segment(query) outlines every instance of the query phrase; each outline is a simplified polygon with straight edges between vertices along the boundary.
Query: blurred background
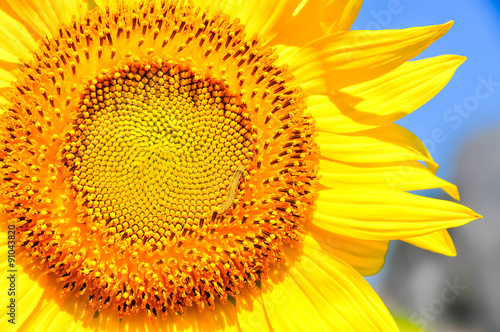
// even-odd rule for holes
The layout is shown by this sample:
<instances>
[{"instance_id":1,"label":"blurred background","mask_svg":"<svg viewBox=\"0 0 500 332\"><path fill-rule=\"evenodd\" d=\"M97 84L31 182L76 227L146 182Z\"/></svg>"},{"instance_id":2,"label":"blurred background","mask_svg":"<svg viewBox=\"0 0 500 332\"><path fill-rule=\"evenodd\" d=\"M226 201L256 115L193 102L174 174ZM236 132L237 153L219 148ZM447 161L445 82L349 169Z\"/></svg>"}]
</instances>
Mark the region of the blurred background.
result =
<instances>
[{"instance_id":1,"label":"blurred background","mask_svg":"<svg viewBox=\"0 0 500 332\"><path fill-rule=\"evenodd\" d=\"M441 166L436 175L458 185L463 203L483 215L483 219L450 231L458 253L457 257L448 257L428 252L399 241L393 241L386 259L386 264L380 273L367 279L374 287L398 321L402 331L500 331L500 124L500 1L490 0L366 0L352 29L362 30L389 29L438 24L453 20L455 23L450 32L422 53L418 58L424 58L445 54L463 55L468 58L444 90L420 109L398 122L413 132L424 142L436 161ZM423 193L430 196L445 199L452 199L438 190Z\"/></svg>"}]
</instances>

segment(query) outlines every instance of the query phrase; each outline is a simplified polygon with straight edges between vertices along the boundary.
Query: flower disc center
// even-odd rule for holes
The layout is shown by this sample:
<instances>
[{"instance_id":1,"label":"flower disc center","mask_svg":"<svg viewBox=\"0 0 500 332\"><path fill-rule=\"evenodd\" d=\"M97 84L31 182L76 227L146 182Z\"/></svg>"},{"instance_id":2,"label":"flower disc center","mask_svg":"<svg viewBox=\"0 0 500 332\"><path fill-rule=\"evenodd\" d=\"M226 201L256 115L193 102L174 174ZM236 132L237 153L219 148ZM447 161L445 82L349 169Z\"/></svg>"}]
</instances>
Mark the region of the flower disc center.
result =
<instances>
[{"instance_id":1,"label":"flower disc center","mask_svg":"<svg viewBox=\"0 0 500 332\"><path fill-rule=\"evenodd\" d=\"M169 61L152 63L137 61L108 72L89 82L81 101L75 127L76 142L67 142L75 147L67 151L66 158L73 171L73 186L82 196L82 204L95 225L107 225L101 230L111 243L125 241L128 246L136 242L150 244L154 250L167 248L170 237L188 226L198 225L202 219L209 217L222 204L232 199L228 187L237 168L248 162L246 154L252 149L251 130L248 123L242 116L243 109L238 105L237 100L224 86L223 82L201 76L192 69Z\"/></svg>"}]
</instances>

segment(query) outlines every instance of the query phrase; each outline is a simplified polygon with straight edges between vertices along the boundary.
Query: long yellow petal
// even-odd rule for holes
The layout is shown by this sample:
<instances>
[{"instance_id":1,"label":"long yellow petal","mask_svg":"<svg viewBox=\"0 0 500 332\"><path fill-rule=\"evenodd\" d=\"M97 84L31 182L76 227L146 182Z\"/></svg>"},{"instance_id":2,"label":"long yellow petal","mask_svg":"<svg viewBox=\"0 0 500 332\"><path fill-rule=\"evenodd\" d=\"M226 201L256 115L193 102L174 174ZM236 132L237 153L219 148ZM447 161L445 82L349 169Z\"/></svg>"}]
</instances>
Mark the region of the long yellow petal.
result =
<instances>
[{"instance_id":1,"label":"long yellow petal","mask_svg":"<svg viewBox=\"0 0 500 332\"><path fill-rule=\"evenodd\" d=\"M265 332L272 331L271 327L268 322L268 318L265 310L261 295L256 296L252 296L249 291L243 291L242 294L238 295L237 301L238 313L238 322L240 327L243 332L250 331L261 331Z\"/></svg>"},{"instance_id":2,"label":"long yellow petal","mask_svg":"<svg viewBox=\"0 0 500 332\"><path fill-rule=\"evenodd\" d=\"M11 17L3 11L0 10L0 33L0 60L15 63L21 63L18 59L30 59L30 50L36 47L36 42L23 25Z\"/></svg>"},{"instance_id":3,"label":"long yellow petal","mask_svg":"<svg viewBox=\"0 0 500 332\"><path fill-rule=\"evenodd\" d=\"M276 36L270 43L294 46L303 46L312 41L331 33L342 31L348 31L355 19L362 5L362 0L304 0L302 1L289 1L289 4L273 28L273 30L277 32Z\"/></svg>"},{"instance_id":4,"label":"long yellow petal","mask_svg":"<svg viewBox=\"0 0 500 332\"><path fill-rule=\"evenodd\" d=\"M207 4L210 8L217 9L240 20L246 26L246 30L249 35L259 33L271 45L281 44L302 46L329 33L349 30L357 15L362 4L362 0L331 0L327 1L321 0L271 0L267 1L253 0L196 0L195 4L205 7Z\"/></svg>"},{"instance_id":5,"label":"long yellow petal","mask_svg":"<svg viewBox=\"0 0 500 332\"><path fill-rule=\"evenodd\" d=\"M308 96L307 101L307 110L314 118L317 122L315 128L319 131L331 133L350 133L362 131L373 128L373 126L357 122L345 113L347 113L335 105L333 101L334 98L324 95L317 94Z\"/></svg>"},{"instance_id":6,"label":"long yellow petal","mask_svg":"<svg viewBox=\"0 0 500 332\"><path fill-rule=\"evenodd\" d=\"M452 256L453 257L457 255L455 247L451 238L447 230L441 230L435 232L417 237L402 239L404 241L426 250L432 251L438 253L448 256Z\"/></svg>"},{"instance_id":7,"label":"long yellow petal","mask_svg":"<svg viewBox=\"0 0 500 332\"><path fill-rule=\"evenodd\" d=\"M356 133L355 135L318 132L318 137L314 140L320 147L321 155L331 159L343 162L362 163L369 162L386 162L410 160L418 160L425 161L434 174L437 169L437 165L433 160L425 145L412 133L406 129L393 123L380 127Z\"/></svg>"},{"instance_id":8,"label":"long yellow petal","mask_svg":"<svg viewBox=\"0 0 500 332\"><path fill-rule=\"evenodd\" d=\"M363 276L369 276L378 273L385 263L385 257L388 251L389 241L374 241L357 239L350 237L343 236L333 233L327 231L318 227L313 226L307 228L311 235L321 246L324 250L332 254L348 264L355 269Z\"/></svg>"},{"instance_id":9,"label":"long yellow petal","mask_svg":"<svg viewBox=\"0 0 500 332\"><path fill-rule=\"evenodd\" d=\"M15 331L30 317L40 301L45 290L44 285L45 277L38 278L40 280L35 280L28 274L24 272L23 265L17 256L14 267L9 266L7 259L8 253L7 233L2 231L0 234L0 256L5 258L0 264L0 275L3 275L0 279L0 289L5 290L4 299L4 304L0 310L0 314L3 318L0 322L0 331ZM7 315L7 305L11 298L15 298L15 325L8 322L11 317ZM12 274L16 285L13 289L14 295L9 294L11 286L11 279L6 278ZM8 225L3 225L6 229Z\"/></svg>"},{"instance_id":10,"label":"long yellow petal","mask_svg":"<svg viewBox=\"0 0 500 332\"><path fill-rule=\"evenodd\" d=\"M104 0L93 0L95 4L99 7L104 8L108 5L109 6L108 2Z\"/></svg>"},{"instance_id":11,"label":"long yellow petal","mask_svg":"<svg viewBox=\"0 0 500 332\"><path fill-rule=\"evenodd\" d=\"M119 318L114 309L114 320L107 319L106 322L103 322L103 314L95 314L85 309L85 305L80 298L80 302L74 301L74 297L61 299L55 294L51 297L47 296L37 312L32 315L30 320L26 322L22 327L22 331L77 331L81 332L88 331L118 331L121 326L123 331L127 324L119 322ZM145 324L141 324L141 331L150 331ZM109 326L108 321L112 327Z\"/></svg>"},{"instance_id":12,"label":"long yellow petal","mask_svg":"<svg viewBox=\"0 0 500 332\"><path fill-rule=\"evenodd\" d=\"M446 55L433 58L409 62L377 79L346 88L341 91L326 95L313 95L308 97L307 101L308 109L318 122L317 126L318 130L333 133L348 133L362 131L389 124L407 115L412 112L435 96L449 81L458 67L466 59L459 56ZM321 85L317 80L314 86Z\"/></svg>"},{"instance_id":13,"label":"long yellow petal","mask_svg":"<svg viewBox=\"0 0 500 332\"><path fill-rule=\"evenodd\" d=\"M276 29L280 26L280 21L284 17L291 17L293 10L300 2L300 0L271 0L267 1L251 0L196 0L195 3L203 8L207 6L214 11L219 10L226 14L230 15L233 19L236 18L240 19L241 23L245 25L248 36L259 34L266 40L272 39L277 33Z\"/></svg>"},{"instance_id":14,"label":"long yellow petal","mask_svg":"<svg viewBox=\"0 0 500 332\"><path fill-rule=\"evenodd\" d=\"M5 67L9 68L8 69L2 68L0 66L0 113L4 112L2 111L2 105L7 105L10 103L6 98L6 94L10 89L12 87L11 82L15 81L16 80L15 73L16 75L19 71L18 69L14 69L10 68L10 63L4 62Z\"/></svg>"},{"instance_id":15,"label":"long yellow petal","mask_svg":"<svg viewBox=\"0 0 500 332\"><path fill-rule=\"evenodd\" d=\"M168 332L175 331L181 331L185 332L192 331L203 331L212 332L221 331L238 332L238 327L237 308L231 303L222 304L218 301L214 311L206 309L200 313L196 307L187 308L182 315L169 315L166 320L160 320L156 326L152 325L148 322L149 318L144 316L141 317L142 321L139 322L145 325L146 321L150 331ZM129 330L136 331L141 331L140 325L132 325L133 319L129 320ZM237 298L237 303L243 301L243 296ZM124 329L124 325L122 325L120 330Z\"/></svg>"},{"instance_id":16,"label":"long yellow petal","mask_svg":"<svg viewBox=\"0 0 500 332\"><path fill-rule=\"evenodd\" d=\"M263 296L265 308L274 331L300 331L304 330L319 331L393 331L397 330L395 323L382 302L368 284L352 267L324 251L311 237L306 236L302 250L292 248L287 254L291 265L289 269L281 268L271 271L268 281L263 282Z\"/></svg>"},{"instance_id":17,"label":"long yellow petal","mask_svg":"<svg viewBox=\"0 0 500 332\"><path fill-rule=\"evenodd\" d=\"M124 322L120 322L115 308L113 311L114 315L113 320L103 318L103 314L91 312L85 308L86 304L80 299L76 302L74 296L59 298L56 293L51 296L44 296L44 300L36 312L31 315L30 319L23 324L20 330L25 331L77 331L82 332L89 331L107 331L107 332L123 330L138 331L153 331L145 324L138 324L138 326L131 327ZM136 322L141 321L136 316Z\"/></svg>"},{"instance_id":18,"label":"long yellow petal","mask_svg":"<svg viewBox=\"0 0 500 332\"><path fill-rule=\"evenodd\" d=\"M285 65L289 67L294 76L296 84L301 86L308 96L326 94L330 91L327 86L327 77L328 69L324 66L323 59L324 57L321 51L313 47L305 47L291 46L287 44L280 44L275 46L276 52L280 56L277 60L277 64L282 66Z\"/></svg>"},{"instance_id":19,"label":"long yellow petal","mask_svg":"<svg viewBox=\"0 0 500 332\"><path fill-rule=\"evenodd\" d=\"M11 82L15 81L16 79L12 73L2 68L0 68L0 88L12 87L11 86Z\"/></svg>"},{"instance_id":20,"label":"long yellow petal","mask_svg":"<svg viewBox=\"0 0 500 332\"><path fill-rule=\"evenodd\" d=\"M320 191L316 204L317 208L314 215L313 224L331 232L346 236L370 240L385 240L402 239L424 235L440 230L460 226L470 221L482 217L466 207L459 204L447 201L424 197L403 192L372 188L365 189L343 190L330 190Z\"/></svg>"},{"instance_id":21,"label":"long yellow petal","mask_svg":"<svg viewBox=\"0 0 500 332\"><path fill-rule=\"evenodd\" d=\"M7 1L15 11L22 19L25 24L35 31L38 35L43 36L48 35L50 36L55 33L59 22L57 15L51 6L50 1L44 0L40 1L22 0L7 0Z\"/></svg>"},{"instance_id":22,"label":"long yellow petal","mask_svg":"<svg viewBox=\"0 0 500 332\"><path fill-rule=\"evenodd\" d=\"M59 307L55 305L53 305L54 301L50 301L48 305L44 305L39 312L33 315L30 320L23 325L23 329L26 331L38 330L49 331L53 331L52 327L57 324L61 325L61 323L66 322L70 322L70 319L64 311L61 311ZM62 326L67 328L65 330L69 330L74 326L66 324ZM58 319L54 319L55 316Z\"/></svg>"},{"instance_id":23,"label":"long yellow petal","mask_svg":"<svg viewBox=\"0 0 500 332\"><path fill-rule=\"evenodd\" d=\"M4 107L10 103L6 98L0 95L0 115L5 111Z\"/></svg>"},{"instance_id":24,"label":"long yellow petal","mask_svg":"<svg viewBox=\"0 0 500 332\"><path fill-rule=\"evenodd\" d=\"M231 303L222 304L218 302L213 312L207 309L200 313L196 307L187 308L182 315L170 313L166 320L159 319L155 326L143 311L135 316L119 317L116 308L109 308L97 313L87 310L86 305L86 299L79 298L75 300L75 296L67 296L61 299L54 294L51 296L47 296L37 312L32 314L30 320L25 323L23 327L25 331L101 331L105 332L124 331L156 331L163 332L181 331L185 332L194 331L204 331L208 332L225 331L234 332L238 331L237 311L244 312L248 311L249 295L245 294L238 298L238 309ZM258 307L257 311L250 316L251 312L246 312L246 318L252 325L256 322ZM258 325L260 331L267 324L264 317L264 325ZM57 320L47 320L46 317L53 317L57 316ZM254 310L253 303L250 308Z\"/></svg>"},{"instance_id":25,"label":"long yellow petal","mask_svg":"<svg viewBox=\"0 0 500 332\"><path fill-rule=\"evenodd\" d=\"M363 1L361 0L329 0L327 7L327 11L323 16L328 16L325 23L329 28L329 33L332 33L342 31L349 31L357 16L362 5Z\"/></svg>"},{"instance_id":26,"label":"long yellow petal","mask_svg":"<svg viewBox=\"0 0 500 332\"><path fill-rule=\"evenodd\" d=\"M94 0L95 4L103 9L104 9L107 7L111 8L112 9L116 9L119 5L120 3L124 3L130 5L139 0Z\"/></svg>"},{"instance_id":27,"label":"long yellow petal","mask_svg":"<svg viewBox=\"0 0 500 332\"><path fill-rule=\"evenodd\" d=\"M452 23L440 25L420 27L397 30L363 31L351 31L332 34L319 39L302 48L296 47L288 48L284 52L284 47L280 47L281 53L285 58L296 78L296 84L301 85L309 96L315 94L328 94L335 92L333 99L343 97L338 92L343 88L376 79L390 72L416 56L448 31ZM312 80L316 84L309 84Z\"/></svg>"},{"instance_id":28,"label":"long yellow petal","mask_svg":"<svg viewBox=\"0 0 500 332\"><path fill-rule=\"evenodd\" d=\"M7 315L2 315L4 318L0 324L0 330L8 332L13 331L17 331L18 327L22 325L33 313L44 293L44 287L37 282L30 279L30 278L27 274L19 273L17 274L16 305L15 325L10 324L6 329L2 326L6 320ZM0 281L0 287L4 287L3 289L7 290L8 288L3 282L5 278Z\"/></svg>"},{"instance_id":29,"label":"long yellow petal","mask_svg":"<svg viewBox=\"0 0 500 332\"><path fill-rule=\"evenodd\" d=\"M360 163L356 164L336 162L337 161L321 159L319 164L320 166L320 183L326 186L334 189L347 188L372 187L385 188L392 190L411 191L437 188L441 188L455 199L459 200L459 194L456 186L436 176L428 169L417 161L411 160L406 160L394 162L378 163Z\"/></svg>"},{"instance_id":30,"label":"long yellow petal","mask_svg":"<svg viewBox=\"0 0 500 332\"><path fill-rule=\"evenodd\" d=\"M444 35L451 28L452 22L441 25L419 27L397 30L363 31L355 31L329 36L311 44L313 48L320 49L323 55L324 65L328 71L328 85L331 90L356 84L374 79L388 73L419 54L435 41Z\"/></svg>"},{"instance_id":31,"label":"long yellow petal","mask_svg":"<svg viewBox=\"0 0 500 332\"><path fill-rule=\"evenodd\" d=\"M31 314L30 319L25 322L20 330L25 331L97 331L117 331L121 327L128 327L129 318L125 317L124 322L120 321L116 308L109 308L105 309L104 313L96 313L87 309L88 297L81 296L77 298L71 294L69 296L59 297L57 293L57 288L47 289L37 310ZM141 330L148 331L146 324L139 324L134 328L141 327ZM135 316L135 322L140 322L139 318ZM59 287L59 285L52 285L53 287Z\"/></svg>"},{"instance_id":32,"label":"long yellow petal","mask_svg":"<svg viewBox=\"0 0 500 332\"><path fill-rule=\"evenodd\" d=\"M465 61L465 57L450 55L445 55L406 63L377 79L348 87L342 90L344 98L335 99L335 103L343 110L347 110L346 114L354 120L372 126L379 126L391 123L409 114L427 102L443 89L452 77L458 67Z\"/></svg>"}]
</instances>

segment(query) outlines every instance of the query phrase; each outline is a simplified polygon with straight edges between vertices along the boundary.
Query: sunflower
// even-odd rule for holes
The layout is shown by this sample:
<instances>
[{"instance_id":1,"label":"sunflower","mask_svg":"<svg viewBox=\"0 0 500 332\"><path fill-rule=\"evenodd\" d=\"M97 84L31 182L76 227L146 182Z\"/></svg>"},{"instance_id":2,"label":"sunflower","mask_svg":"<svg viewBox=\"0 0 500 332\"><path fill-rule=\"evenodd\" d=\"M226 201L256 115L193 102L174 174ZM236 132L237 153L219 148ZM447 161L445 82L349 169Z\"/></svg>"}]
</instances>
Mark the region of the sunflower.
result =
<instances>
[{"instance_id":1,"label":"sunflower","mask_svg":"<svg viewBox=\"0 0 500 332\"><path fill-rule=\"evenodd\" d=\"M235 330L389 331L398 329L386 308L362 276L376 274L382 267L390 240L399 239L428 250L452 256L456 253L446 228L460 226L480 216L456 203L413 195L409 191L439 187L458 200L457 187L435 176L437 166L420 140L393 122L420 107L444 87L464 58L450 55L408 62L450 29L452 23L399 30L373 31L348 31L363 1L293 1L134 1L30 0L1 2L0 44L2 109L0 124L0 155L2 208L1 251L10 260L1 262L2 331L56 331Z\"/></svg>"}]
</instances>

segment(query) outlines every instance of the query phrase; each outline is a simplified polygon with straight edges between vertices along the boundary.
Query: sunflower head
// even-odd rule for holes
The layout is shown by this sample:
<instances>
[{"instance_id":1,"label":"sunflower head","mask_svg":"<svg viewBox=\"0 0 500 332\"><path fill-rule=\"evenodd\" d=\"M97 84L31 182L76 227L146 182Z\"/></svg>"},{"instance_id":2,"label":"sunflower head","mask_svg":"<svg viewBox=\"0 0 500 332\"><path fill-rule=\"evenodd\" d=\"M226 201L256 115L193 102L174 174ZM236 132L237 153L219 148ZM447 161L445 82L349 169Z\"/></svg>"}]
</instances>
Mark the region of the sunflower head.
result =
<instances>
[{"instance_id":1,"label":"sunflower head","mask_svg":"<svg viewBox=\"0 0 500 332\"><path fill-rule=\"evenodd\" d=\"M0 37L0 61L11 62L0 69L0 157L2 210L8 218L1 223L15 228L19 256L20 306L26 307L19 319L23 330L144 330L147 326L165 330L291 330L303 325L316 330L392 330L397 327L378 297L360 275L374 274L382 267L390 239L401 239L424 248L451 255L455 252L445 228L462 225L478 215L455 203L424 198L404 192L439 187L458 198L457 188L433 175L437 167L420 140L392 122L420 106L444 86L463 59L451 55L406 63L445 32L450 25L372 32L348 31L362 1L235 1L109 0L92 10L85 10L86 0L18 1L1 5L14 17L25 21L27 28L1 10L7 38ZM16 49L7 47L8 40L16 40Z\"/></svg>"},{"instance_id":2,"label":"sunflower head","mask_svg":"<svg viewBox=\"0 0 500 332\"><path fill-rule=\"evenodd\" d=\"M293 77L285 67L276 65L276 55L261 43L258 36L247 37L241 24L225 15L202 11L190 4L182 5L166 1L159 5L147 0L136 7L122 6L115 11L96 10L69 26L60 26L58 36L43 39L32 60L24 64L11 96L12 105L4 115L5 127L2 137L4 180L1 190L8 199L6 209L21 234L19 240L27 255L38 258L41 269L57 277L62 293L71 292L88 298L90 309L98 311L112 305L123 316L145 309L153 317L182 312L186 306L196 305L200 309L213 308L216 299L223 303L237 296L243 286L252 288L266 278L270 265L285 260L283 246L300 239L312 205L319 151L314 141L312 117L304 114L305 104L303 91L292 84Z\"/></svg>"}]
</instances>

